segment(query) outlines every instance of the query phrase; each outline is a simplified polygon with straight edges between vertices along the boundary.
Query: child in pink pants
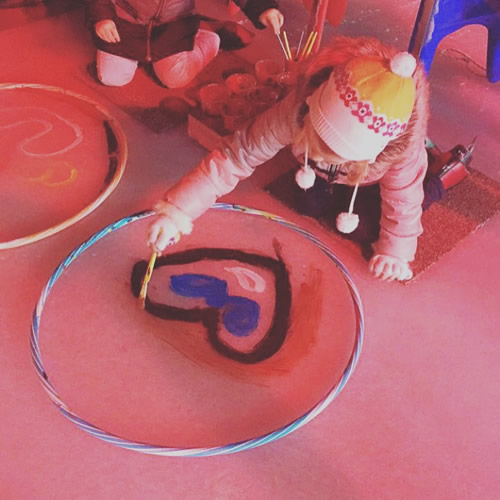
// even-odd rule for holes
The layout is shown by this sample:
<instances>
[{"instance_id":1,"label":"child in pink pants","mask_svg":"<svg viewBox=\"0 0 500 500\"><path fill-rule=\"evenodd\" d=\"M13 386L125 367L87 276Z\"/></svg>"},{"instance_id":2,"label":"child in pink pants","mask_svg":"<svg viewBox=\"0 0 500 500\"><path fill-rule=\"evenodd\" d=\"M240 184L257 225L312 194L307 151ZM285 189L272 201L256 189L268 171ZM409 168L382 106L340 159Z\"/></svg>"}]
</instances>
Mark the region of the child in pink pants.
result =
<instances>
[{"instance_id":1,"label":"child in pink pants","mask_svg":"<svg viewBox=\"0 0 500 500\"><path fill-rule=\"evenodd\" d=\"M216 33L200 29L195 36L193 50L181 52L152 63L154 71L159 80L168 88L177 88L185 86L197 76L201 71L218 53L220 39ZM102 51L97 49L97 72L99 80L104 84L110 86L123 86L132 81L139 61Z\"/></svg>"},{"instance_id":2,"label":"child in pink pants","mask_svg":"<svg viewBox=\"0 0 500 500\"><path fill-rule=\"evenodd\" d=\"M199 73L218 54L220 39L216 33L200 29L200 18L195 12L195 0L87 0L87 19L90 26L94 43L97 49L97 71L99 80L105 85L116 86L124 86L132 80L139 62L151 62L158 79L169 88L183 87L193 80ZM243 11L256 27L261 29L268 27L278 34L283 22L283 17L275 0L248 0L240 5Z\"/></svg>"}]
</instances>

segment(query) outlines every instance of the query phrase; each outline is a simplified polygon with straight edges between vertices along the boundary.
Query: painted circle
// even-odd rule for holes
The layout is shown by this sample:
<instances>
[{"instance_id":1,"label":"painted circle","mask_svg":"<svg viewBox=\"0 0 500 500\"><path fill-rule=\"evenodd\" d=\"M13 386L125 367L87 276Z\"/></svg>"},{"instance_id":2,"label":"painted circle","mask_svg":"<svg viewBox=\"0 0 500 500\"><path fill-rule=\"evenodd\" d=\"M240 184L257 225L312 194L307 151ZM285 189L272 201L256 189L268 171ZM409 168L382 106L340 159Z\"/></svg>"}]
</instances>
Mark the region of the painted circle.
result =
<instances>
[{"instance_id":1,"label":"painted circle","mask_svg":"<svg viewBox=\"0 0 500 500\"><path fill-rule=\"evenodd\" d=\"M282 250L286 260L302 259L306 253L316 260L311 266L296 266L289 276L293 284L296 276L310 276L317 266L326 271L329 284L338 292L327 296L328 304L324 307L327 317L322 320L321 330L324 334L319 345L309 346L308 358L302 355L301 334L291 338L276 357L282 356L277 365L267 364L265 376L270 371L288 365L286 390L282 390L283 377L262 378L262 365L252 365L249 370L219 356L217 370L229 367L240 371L228 379L227 373L214 373L214 365L207 371L207 364L192 366L192 351L184 357L179 355L182 349L172 344L167 363L159 352L163 348L161 343L142 334L142 329L160 325L162 320L148 318L144 324L144 312L136 307L137 301L129 291L125 298L119 297L118 288L129 287L123 279L123 272L130 268L130 261L145 252L144 243L129 236L135 227L142 229L141 222L151 216L153 212L143 212L122 219L106 227L74 250L56 269L46 285L36 306L33 318L31 341L33 362L41 383L55 405L66 417L83 430L111 444L140 452L168 456L205 456L232 453L260 446L280 438L303 426L324 410L338 395L347 382L354 369L361 351L364 328L363 312L360 297L347 270L331 250L309 232L280 217L247 207L217 203L194 228L205 228L198 234L183 238L187 249L198 249L199 237L221 241L220 232L207 229L210 224L203 224L211 218L224 217L235 227L235 216L242 226L242 231L251 234L254 227L261 232L262 224L275 223L276 227L267 233L282 235L291 251ZM189 400L189 393L198 391L196 402L203 395L202 407L219 406L224 415L220 422L222 428L234 420L227 420L225 414L234 410L240 417L248 410L255 422L267 417L274 426L264 433L261 423L254 424L260 433L237 440L220 439L221 445L206 440L199 446L191 441L188 446L151 444L162 440L143 439L142 429L136 430L138 420L146 428L154 428L161 420L144 421L129 409L134 405L140 408L149 401L157 400L162 386L155 392L153 378L147 384L133 373L163 370L167 374L159 378L177 397L161 404L184 422L189 420L195 410ZM114 305L99 305L100 311L92 311L92 304L80 303L81 297L87 296L90 289L96 290L107 285L98 282L99 276L112 287ZM257 400L225 407L223 397L212 397L213 385L208 392L202 386L212 378L218 385L222 379L228 385L225 394L237 402L240 392L255 395ZM293 392L301 392L306 400L293 411L300 412L292 418L285 412L287 420L277 425L276 411L293 403ZM93 319L106 312L102 307L112 307L113 329L121 333L109 332ZM97 257L103 250L108 254L117 243L122 250L123 263L114 264L121 259L114 258L106 263ZM113 413L129 415L118 426L121 430L115 434L104 429L110 428L108 414ZM179 366L198 373L198 378L188 384L174 371ZM99 363L107 363L115 371L120 367L114 382L108 383L112 376L100 376ZM82 417L94 395L98 384L97 413L92 409L92 419ZM345 334L346 339L334 339L343 335L335 331L334 323L344 321L342 317L347 318L345 323L352 331ZM79 382L65 380L66 369L71 370L81 362ZM99 342L98 360L85 355L87 347L97 338ZM195 427L204 418L202 412L195 415L186 431L196 436L198 431ZM79 299L77 313L68 310L68 296L77 292ZM300 287L292 287L294 304L310 283L299 280ZM86 331L72 330L73 336L64 334L70 320L74 326L86 322ZM91 299L98 304L105 304L110 293L103 289ZM43 362L40 341L40 329L42 322L45 330L53 334L44 336L43 350L48 361ZM267 400L264 387L257 384L270 381L276 384ZM314 324L314 315L310 313L297 332ZM149 342L150 353L142 360L143 341ZM134 318L141 318L139 336L134 330ZM132 403L120 393L120 387L132 387L131 391L123 389ZM299 315L292 317L290 330L303 312L299 309ZM202 261L202 268L207 272L211 266ZM258 382L247 391L249 380ZM167 324L166 333L171 335L172 324ZM106 237L118 230L117 239ZM329 356L337 359L338 366L329 367L334 361ZM288 360L283 354L287 350L292 353ZM334 376L325 380L325 373L331 372ZM169 429L176 437L175 423ZM238 378L242 373L248 379L243 382ZM83 259L77 259L94 246ZM247 250L255 247L254 243L248 243ZM343 313L332 317L332 310ZM316 368L315 364L321 364L325 371ZM325 337L332 344L325 347ZM222 243L232 241L229 235ZM127 310L133 311L128 316L123 312ZM115 353L120 353L118 362L115 358ZM101 404L104 399L110 408ZM128 376L130 385L124 383ZM233 433L230 438L239 436Z\"/></svg>"},{"instance_id":2,"label":"painted circle","mask_svg":"<svg viewBox=\"0 0 500 500\"><path fill-rule=\"evenodd\" d=\"M22 246L50 236L76 223L97 208L115 189L123 174L127 157L127 144L125 135L119 123L99 104L84 96L61 88L38 84L0 84L0 143L2 151L2 164L0 168L0 182L2 186L0 209L3 215L0 224L0 250Z\"/></svg>"}]
</instances>

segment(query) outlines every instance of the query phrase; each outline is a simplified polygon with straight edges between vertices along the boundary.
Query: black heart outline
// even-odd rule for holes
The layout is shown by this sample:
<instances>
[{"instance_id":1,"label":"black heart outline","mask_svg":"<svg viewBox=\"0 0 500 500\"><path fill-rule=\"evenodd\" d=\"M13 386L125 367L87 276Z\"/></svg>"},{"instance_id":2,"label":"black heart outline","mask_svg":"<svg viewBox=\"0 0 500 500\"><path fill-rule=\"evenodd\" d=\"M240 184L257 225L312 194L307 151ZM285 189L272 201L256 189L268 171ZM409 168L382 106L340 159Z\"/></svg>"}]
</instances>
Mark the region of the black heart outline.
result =
<instances>
[{"instance_id":1,"label":"black heart outline","mask_svg":"<svg viewBox=\"0 0 500 500\"><path fill-rule=\"evenodd\" d=\"M263 255L245 252L241 250L222 248L196 248L169 254L158 258L155 264L155 268L172 265L179 265L209 260L215 261L234 260L253 266L268 269L273 273L275 280L275 304L272 324L263 338L248 352L241 352L231 347L220 338L219 329L221 321L219 309L211 307L203 308L198 307L186 309L154 302L146 296L145 305L145 310L158 317L168 320L176 320L194 323L199 322L203 324L207 330L207 337L209 342L218 353L240 363L251 364L259 363L269 358L279 351L285 340L289 329L291 302L292 295L288 271L279 251L279 245L275 239L274 244L278 259ZM131 286L133 295L138 298L144 276L149 262L144 260L136 263L133 268L131 278Z\"/></svg>"}]
</instances>

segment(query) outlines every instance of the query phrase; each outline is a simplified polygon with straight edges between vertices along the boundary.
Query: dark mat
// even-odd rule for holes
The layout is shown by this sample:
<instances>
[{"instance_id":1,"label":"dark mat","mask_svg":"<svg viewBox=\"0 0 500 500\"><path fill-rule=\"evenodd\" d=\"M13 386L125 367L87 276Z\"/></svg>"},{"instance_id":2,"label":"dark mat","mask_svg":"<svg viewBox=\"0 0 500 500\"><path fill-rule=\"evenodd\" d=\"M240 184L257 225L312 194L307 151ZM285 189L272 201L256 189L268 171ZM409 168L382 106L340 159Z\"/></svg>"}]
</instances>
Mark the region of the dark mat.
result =
<instances>
[{"instance_id":1,"label":"dark mat","mask_svg":"<svg viewBox=\"0 0 500 500\"><path fill-rule=\"evenodd\" d=\"M58 16L66 12L83 6L83 0L0 0L0 29L6 29L16 27L28 23L49 17Z\"/></svg>"},{"instance_id":2,"label":"dark mat","mask_svg":"<svg viewBox=\"0 0 500 500\"><path fill-rule=\"evenodd\" d=\"M140 65L131 83L121 87L108 87L100 83L97 78L95 63L91 63L83 69L79 77L86 85L99 91L100 95L112 102L156 133L165 132L187 121L188 115L191 111L199 107L199 100L198 91L201 86L214 82L222 82L225 77L234 72L248 71L252 66L246 61L231 52L221 52L187 87L180 89L168 89L159 82L148 65Z\"/></svg>"},{"instance_id":3,"label":"dark mat","mask_svg":"<svg viewBox=\"0 0 500 500\"><path fill-rule=\"evenodd\" d=\"M43 7L45 8L48 14L59 14L83 4L83 0L0 0L0 9L30 8Z\"/></svg>"},{"instance_id":4,"label":"dark mat","mask_svg":"<svg viewBox=\"0 0 500 500\"><path fill-rule=\"evenodd\" d=\"M420 237L416 256L412 266L414 277L405 284L411 282L450 251L466 237L484 225L487 221L500 212L500 184L474 169L470 169L471 175L448 192L445 199L433 204L430 208L423 213L422 220L424 231ZM287 172L266 186L265 190L290 208L296 211L293 186L294 181L293 174ZM332 217L322 216L316 219L325 228L331 231L339 238L343 238L334 226L335 222ZM362 249L365 256L367 249Z\"/></svg>"}]
</instances>

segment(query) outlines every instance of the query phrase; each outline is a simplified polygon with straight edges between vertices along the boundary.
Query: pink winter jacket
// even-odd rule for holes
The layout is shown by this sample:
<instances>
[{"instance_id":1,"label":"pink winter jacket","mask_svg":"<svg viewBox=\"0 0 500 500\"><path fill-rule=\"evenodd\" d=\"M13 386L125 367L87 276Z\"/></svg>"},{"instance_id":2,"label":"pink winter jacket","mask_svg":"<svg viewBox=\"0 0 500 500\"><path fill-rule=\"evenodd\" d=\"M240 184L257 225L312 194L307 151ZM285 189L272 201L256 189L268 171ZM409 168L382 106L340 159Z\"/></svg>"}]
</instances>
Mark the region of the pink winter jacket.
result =
<instances>
[{"instance_id":1,"label":"pink winter jacket","mask_svg":"<svg viewBox=\"0 0 500 500\"><path fill-rule=\"evenodd\" d=\"M286 146L291 145L298 130L297 115L299 109L306 99L323 81L313 83L321 72L328 74L331 67L344 63L353 56L363 54L369 55L380 54L389 58L397 51L372 38L357 38L337 37L315 56L303 71L296 89L276 105L259 116L245 128L226 138L218 149L208 154L197 167L185 176L165 194L165 199L178 208L192 220L203 214L217 199L233 190L239 181L250 176L256 167L263 164ZM369 173L363 184L380 183L382 203L381 228L379 239L374 245L376 252L412 261L416 252L418 236L422 233L421 219L423 195L423 181L427 168L427 158L425 142L428 113L428 87L422 67L417 67L414 77L416 84L416 101L408 127L404 134L392 141L370 166Z\"/></svg>"}]
</instances>

